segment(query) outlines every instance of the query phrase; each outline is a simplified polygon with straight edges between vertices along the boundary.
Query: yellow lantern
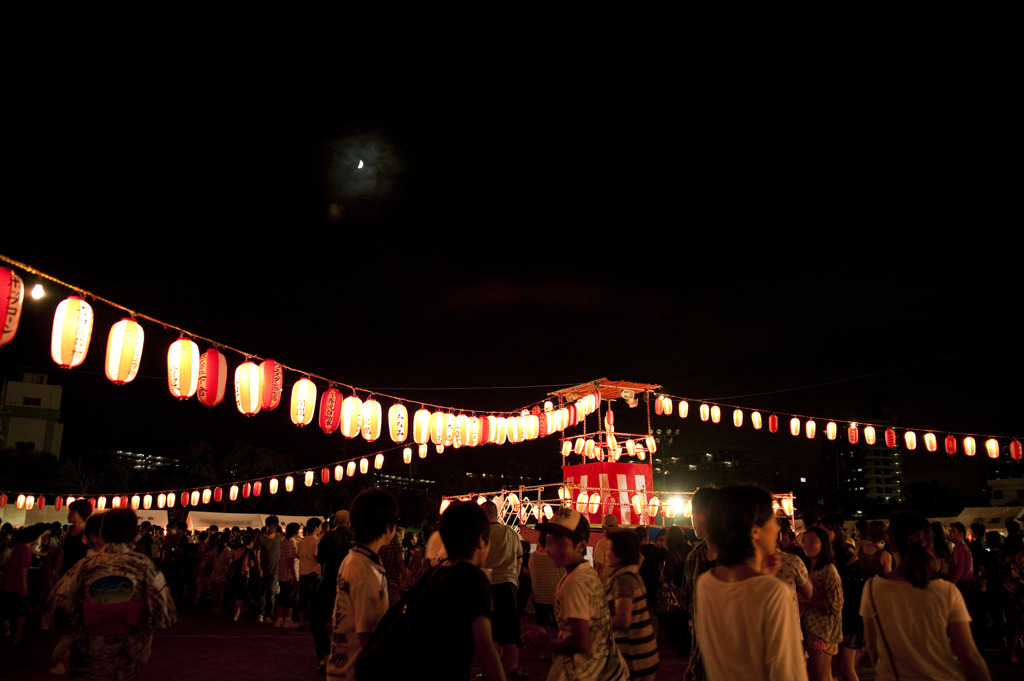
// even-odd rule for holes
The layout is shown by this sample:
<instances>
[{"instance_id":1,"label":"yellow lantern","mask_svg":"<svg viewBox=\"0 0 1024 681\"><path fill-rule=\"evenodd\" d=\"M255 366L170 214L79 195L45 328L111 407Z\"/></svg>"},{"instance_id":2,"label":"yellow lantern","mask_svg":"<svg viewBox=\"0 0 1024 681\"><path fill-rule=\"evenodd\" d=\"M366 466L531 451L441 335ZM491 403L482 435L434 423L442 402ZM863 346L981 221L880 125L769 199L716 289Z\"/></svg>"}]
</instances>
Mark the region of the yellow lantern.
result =
<instances>
[{"instance_id":1,"label":"yellow lantern","mask_svg":"<svg viewBox=\"0 0 1024 681\"><path fill-rule=\"evenodd\" d=\"M293 476L287 475L285 478L285 488L286 492L291 493L294 489L294 481Z\"/></svg>"},{"instance_id":2,"label":"yellow lantern","mask_svg":"<svg viewBox=\"0 0 1024 681\"><path fill-rule=\"evenodd\" d=\"M168 388L172 395L179 399L186 399L195 394L198 386L199 364L199 354L198 347L192 340L181 337L171 344L167 355L168 377Z\"/></svg>"},{"instance_id":3,"label":"yellow lantern","mask_svg":"<svg viewBox=\"0 0 1024 681\"><path fill-rule=\"evenodd\" d=\"M643 515L643 511L644 501L640 494L634 493L631 499L631 503L632 509L636 515L641 516Z\"/></svg>"},{"instance_id":4,"label":"yellow lantern","mask_svg":"<svg viewBox=\"0 0 1024 681\"><path fill-rule=\"evenodd\" d=\"M237 484L235 484L230 487L229 492L229 499L232 501L236 501L238 497L239 489Z\"/></svg>"},{"instance_id":5,"label":"yellow lantern","mask_svg":"<svg viewBox=\"0 0 1024 681\"><path fill-rule=\"evenodd\" d=\"M963 441L964 449L965 454L970 457L974 456L976 452L976 444L974 438L970 436L966 436Z\"/></svg>"},{"instance_id":6,"label":"yellow lantern","mask_svg":"<svg viewBox=\"0 0 1024 681\"><path fill-rule=\"evenodd\" d=\"M345 473L344 470L344 466L339 464L335 466L334 473L334 477L335 481L341 481L343 478Z\"/></svg>"},{"instance_id":7,"label":"yellow lantern","mask_svg":"<svg viewBox=\"0 0 1024 681\"><path fill-rule=\"evenodd\" d=\"M741 409L735 409L733 413L733 422L734 426L738 428L742 427L744 418L743 413Z\"/></svg>"},{"instance_id":8,"label":"yellow lantern","mask_svg":"<svg viewBox=\"0 0 1024 681\"><path fill-rule=\"evenodd\" d=\"M362 401L354 394L345 398L342 404L342 410L340 426L341 433L347 438L353 438L360 434L361 430L362 408Z\"/></svg>"},{"instance_id":9,"label":"yellow lantern","mask_svg":"<svg viewBox=\"0 0 1024 681\"><path fill-rule=\"evenodd\" d=\"M439 513L443 514L450 504L451 503L449 499L443 499L440 506Z\"/></svg>"},{"instance_id":10,"label":"yellow lantern","mask_svg":"<svg viewBox=\"0 0 1024 681\"><path fill-rule=\"evenodd\" d=\"M467 442L468 446L475 447L480 444L481 436L480 432L481 424L481 420L476 416L472 416L467 418L468 437Z\"/></svg>"},{"instance_id":11,"label":"yellow lantern","mask_svg":"<svg viewBox=\"0 0 1024 681\"><path fill-rule=\"evenodd\" d=\"M588 506L590 514L594 514L599 511L601 504L601 497L599 493L593 492L590 497Z\"/></svg>"},{"instance_id":12,"label":"yellow lantern","mask_svg":"<svg viewBox=\"0 0 1024 681\"><path fill-rule=\"evenodd\" d=\"M0 346L6 345L12 341L18 328L24 296L24 288L22 280L13 270L0 267L0 305L6 311L3 315L3 324L0 330Z\"/></svg>"},{"instance_id":13,"label":"yellow lantern","mask_svg":"<svg viewBox=\"0 0 1024 681\"><path fill-rule=\"evenodd\" d=\"M550 520L553 516L553 510L550 504L543 504L543 512L544 518Z\"/></svg>"},{"instance_id":14,"label":"yellow lantern","mask_svg":"<svg viewBox=\"0 0 1024 681\"><path fill-rule=\"evenodd\" d=\"M810 418L805 424L805 434L808 439L814 439L816 432L816 423Z\"/></svg>"},{"instance_id":15,"label":"yellow lantern","mask_svg":"<svg viewBox=\"0 0 1024 681\"><path fill-rule=\"evenodd\" d=\"M756 430L760 430L763 425L762 415L757 411L753 411L751 414L751 423L752 427Z\"/></svg>"},{"instance_id":16,"label":"yellow lantern","mask_svg":"<svg viewBox=\"0 0 1024 681\"><path fill-rule=\"evenodd\" d=\"M518 417L511 417L506 419L506 435L509 442L514 443L518 443L522 438L522 425Z\"/></svg>"},{"instance_id":17,"label":"yellow lantern","mask_svg":"<svg viewBox=\"0 0 1024 681\"><path fill-rule=\"evenodd\" d=\"M146 494L143 498L143 509L147 510L151 509L153 500L152 494Z\"/></svg>"},{"instance_id":18,"label":"yellow lantern","mask_svg":"<svg viewBox=\"0 0 1024 681\"><path fill-rule=\"evenodd\" d=\"M314 472L311 469L304 474L304 483L306 487L310 487L314 484L315 478Z\"/></svg>"},{"instance_id":19,"label":"yellow lantern","mask_svg":"<svg viewBox=\"0 0 1024 681\"><path fill-rule=\"evenodd\" d=\"M25 509L27 499L25 494L19 494L16 503L16 507L19 511Z\"/></svg>"},{"instance_id":20,"label":"yellow lantern","mask_svg":"<svg viewBox=\"0 0 1024 681\"><path fill-rule=\"evenodd\" d=\"M801 431L801 423L799 418L793 417L790 422L790 429L791 435L795 436L799 436Z\"/></svg>"},{"instance_id":21,"label":"yellow lantern","mask_svg":"<svg viewBox=\"0 0 1024 681\"><path fill-rule=\"evenodd\" d=\"M290 405L290 418L295 425L302 427L311 423L316 411L316 404L317 390L313 381L308 378L304 377L297 380L292 390Z\"/></svg>"},{"instance_id":22,"label":"yellow lantern","mask_svg":"<svg viewBox=\"0 0 1024 681\"><path fill-rule=\"evenodd\" d=\"M404 443L408 437L408 412L405 406L400 403L395 403L389 408L388 417L390 438L397 444Z\"/></svg>"},{"instance_id":23,"label":"yellow lantern","mask_svg":"<svg viewBox=\"0 0 1024 681\"><path fill-rule=\"evenodd\" d=\"M783 510L787 516L792 517L794 512L793 503L793 499L790 497L786 497L782 499L782 504Z\"/></svg>"},{"instance_id":24,"label":"yellow lantern","mask_svg":"<svg viewBox=\"0 0 1024 681\"><path fill-rule=\"evenodd\" d=\"M422 445L427 443L431 438L431 414L426 408L421 408L414 414L413 433L413 438L416 443Z\"/></svg>"},{"instance_id":25,"label":"yellow lantern","mask_svg":"<svg viewBox=\"0 0 1024 681\"><path fill-rule=\"evenodd\" d=\"M279 488L279 482L277 478L271 478L269 481L269 493L272 495L276 494Z\"/></svg>"},{"instance_id":26,"label":"yellow lantern","mask_svg":"<svg viewBox=\"0 0 1024 681\"><path fill-rule=\"evenodd\" d=\"M443 445L447 447L453 445L454 441L455 419L455 415L450 412L445 412L444 417L444 438Z\"/></svg>"},{"instance_id":27,"label":"yellow lantern","mask_svg":"<svg viewBox=\"0 0 1024 681\"><path fill-rule=\"evenodd\" d=\"M167 494L166 498L167 508L173 508L176 500L176 496L174 492L172 492Z\"/></svg>"},{"instance_id":28,"label":"yellow lantern","mask_svg":"<svg viewBox=\"0 0 1024 681\"><path fill-rule=\"evenodd\" d=\"M426 458L428 451L428 445L424 443L418 445L418 457L422 459Z\"/></svg>"},{"instance_id":29,"label":"yellow lantern","mask_svg":"<svg viewBox=\"0 0 1024 681\"><path fill-rule=\"evenodd\" d=\"M140 495L133 495L131 499L131 508L134 510L138 510L141 504L141 499Z\"/></svg>"},{"instance_id":30,"label":"yellow lantern","mask_svg":"<svg viewBox=\"0 0 1024 681\"><path fill-rule=\"evenodd\" d=\"M167 495L164 493L160 493L157 497L157 506L159 510L165 508L167 501Z\"/></svg>"},{"instance_id":31,"label":"yellow lantern","mask_svg":"<svg viewBox=\"0 0 1024 681\"><path fill-rule=\"evenodd\" d=\"M986 440L986 450L989 457L993 459L999 458L999 446L998 441L994 438L990 438Z\"/></svg>"},{"instance_id":32,"label":"yellow lantern","mask_svg":"<svg viewBox=\"0 0 1024 681\"><path fill-rule=\"evenodd\" d=\"M688 402L682 399L679 403L679 408L678 412L681 419L687 418L688 414Z\"/></svg>"},{"instance_id":33,"label":"yellow lantern","mask_svg":"<svg viewBox=\"0 0 1024 681\"><path fill-rule=\"evenodd\" d=\"M346 474L350 477L354 477L356 470L356 463L353 461L349 461L346 466Z\"/></svg>"},{"instance_id":34,"label":"yellow lantern","mask_svg":"<svg viewBox=\"0 0 1024 681\"><path fill-rule=\"evenodd\" d=\"M261 409L267 411L275 409L280 402L283 384L283 371L281 365L274 360L268 358L259 364L260 376L260 403Z\"/></svg>"},{"instance_id":35,"label":"yellow lantern","mask_svg":"<svg viewBox=\"0 0 1024 681\"><path fill-rule=\"evenodd\" d=\"M403 447L403 460L405 464L410 464L412 459L412 449L409 447Z\"/></svg>"},{"instance_id":36,"label":"yellow lantern","mask_svg":"<svg viewBox=\"0 0 1024 681\"><path fill-rule=\"evenodd\" d=\"M73 368L79 366L84 360L88 352L93 322L93 312L91 306L80 297L70 296L59 304L55 313L51 337L51 356L54 362L63 368Z\"/></svg>"},{"instance_id":37,"label":"yellow lantern","mask_svg":"<svg viewBox=\"0 0 1024 681\"><path fill-rule=\"evenodd\" d=\"M925 446L927 451L931 452L935 452L937 449L937 439L934 433L929 432L924 435L924 440Z\"/></svg>"},{"instance_id":38,"label":"yellow lantern","mask_svg":"<svg viewBox=\"0 0 1024 681\"><path fill-rule=\"evenodd\" d=\"M199 490L192 490L190 497L190 505L195 506L199 505L200 495Z\"/></svg>"},{"instance_id":39,"label":"yellow lantern","mask_svg":"<svg viewBox=\"0 0 1024 681\"><path fill-rule=\"evenodd\" d=\"M585 491L581 491L576 501L576 510L580 513L586 513L589 502L589 495Z\"/></svg>"},{"instance_id":40,"label":"yellow lantern","mask_svg":"<svg viewBox=\"0 0 1024 681\"><path fill-rule=\"evenodd\" d=\"M626 452L628 456L632 457L636 455L636 443L632 440L627 440L625 444Z\"/></svg>"},{"instance_id":41,"label":"yellow lantern","mask_svg":"<svg viewBox=\"0 0 1024 681\"><path fill-rule=\"evenodd\" d=\"M374 460L374 468L378 470L382 468L384 461L384 457L382 453L376 453Z\"/></svg>"},{"instance_id":42,"label":"yellow lantern","mask_svg":"<svg viewBox=\"0 0 1024 681\"><path fill-rule=\"evenodd\" d=\"M106 509L106 498L101 496L97 500L96 508L101 511Z\"/></svg>"},{"instance_id":43,"label":"yellow lantern","mask_svg":"<svg viewBox=\"0 0 1024 681\"><path fill-rule=\"evenodd\" d=\"M826 426L826 436L828 440L835 440L837 436L838 430L837 424L833 421L829 421Z\"/></svg>"},{"instance_id":44,"label":"yellow lantern","mask_svg":"<svg viewBox=\"0 0 1024 681\"><path fill-rule=\"evenodd\" d=\"M370 396L362 405L362 418L361 431L363 439L371 442L378 439L381 431L382 413L382 409L380 403Z\"/></svg>"},{"instance_id":45,"label":"yellow lantern","mask_svg":"<svg viewBox=\"0 0 1024 681\"><path fill-rule=\"evenodd\" d=\"M912 450L916 449L917 444L916 435L913 431L909 430L905 432L905 443L908 450Z\"/></svg>"},{"instance_id":46,"label":"yellow lantern","mask_svg":"<svg viewBox=\"0 0 1024 681\"><path fill-rule=\"evenodd\" d=\"M497 445L502 445L506 442L507 436L507 419L503 417L495 417L494 428L489 430L489 436L492 431L494 434L493 443Z\"/></svg>"},{"instance_id":47,"label":"yellow lantern","mask_svg":"<svg viewBox=\"0 0 1024 681\"><path fill-rule=\"evenodd\" d=\"M253 362L245 361L236 368L234 382L236 405L238 409L243 415L250 416L258 413L261 409L262 378L259 366Z\"/></svg>"},{"instance_id":48,"label":"yellow lantern","mask_svg":"<svg viewBox=\"0 0 1024 681\"><path fill-rule=\"evenodd\" d=\"M208 488L203 490L202 495L202 504L208 504L212 497L212 491Z\"/></svg>"},{"instance_id":49,"label":"yellow lantern","mask_svg":"<svg viewBox=\"0 0 1024 681\"><path fill-rule=\"evenodd\" d=\"M719 405L712 405L710 412L711 419L713 423L718 424L721 420L721 409Z\"/></svg>"},{"instance_id":50,"label":"yellow lantern","mask_svg":"<svg viewBox=\"0 0 1024 681\"><path fill-rule=\"evenodd\" d=\"M456 448L461 448L466 441L467 431L468 426L467 422L468 420L465 414L456 415L453 432L453 446Z\"/></svg>"},{"instance_id":51,"label":"yellow lantern","mask_svg":"<svg viewBox=\"0 0 1024 681\"><path fill-rule=\"evenodd\" d=\"M369 464L367 458L363 457L359 463L360 473L365 475L368 471Z\"/></svg>"},{"instance_id":52,"label":"yellow lantern","mask_svg":"<svg viewBox=\"0 0 1024 681\"><path fill-rule=\"evenodd\" d=\"M24 506L26 510L32 510L35 505L35 496L30 495L25 498L25 506Z\"/></svg>"},{"instance_id":53,"label":"yellow lantern","mask_svg":"<svg viewBox=\"0 0 1024 681\"><path fill-rule=\"evenodd\" d=\"M705 422L709 420L710 416L710 406L706 403L702 403L700 406L700 419Z\"/></svg>"},{"instance_id":54,"label":"yellow lantern","mask_svg":"<svg viewBox=\"0 0 1024 681\"><path fill-rule=\"evenodd\" d=\"M197 392L200 403L209 408L215 407L223 400L226 388L227 364L225 356L214 348L210 348L200 355L198 378L198 388Z\"/></svg>"},{"instance_id":55,"label":"yellow lantern","mask_svg":"<svg viewBox=\"0 0 1024 681\"><path fill-rule=\"evenodd\" d=\"M868 425L864 427L864 436L866 444L870 445L874 445L876 441L876 435L875 430L873 426Z\"/></svg>"},{"instance_id":56,"label":"yellow lantern","mask_svg":"<svg viewBox=\"0 0 1024 681\"><path fill-rule=\"evenodd\" d=\"M654 495L650 500L648 506L647 510L649 518L655 518L658 513L660 505L660 499Z\"/></svg>"},{"instance_id":57,"label":"yellow lantern","mask_svg":"<svg viewBox=\"0 0 1024 681\"><path fill-rule=\"evenodd\" d=\"M109 333L105 362L105 371L107 378L115 384L122 385L132 381L137 374L140 364L144 341L144 333L142 328L135 320L128 318L123 318L112 326Z\"/></svg>"},{"instance_id":58,"label":"yellow lantern","mask_svg":"<svg viewBox=\"0 0 1024 681\"><path fill-rule=\"evenodd\" d=\"M562 441L561 455L562 453L563 458L568 456L573 453L572 442L567 439Z\"/></svg>"},{"instance_id":59,"label":"yellow lantern","mask_svg":"<svg viewBox=\"0 0 1024 681\"><path fill-rule=\"evenodd\" d=\"M445 416L443 411L436 411L431 414L430 419L430 440L435 446L444 444L445 430Z\"/></svg>"},{"instance_id":60,"label":"yellow lantern","mask_svg":"<svg viewBox=\"0 0 1024 681\"><path fill-rule=\"evenodd\" d=\"M656 439L652 436L648 436L645 441L647 446L648 451L652 454L657 451L657 446Z\"/></svg>"}]
</instances>

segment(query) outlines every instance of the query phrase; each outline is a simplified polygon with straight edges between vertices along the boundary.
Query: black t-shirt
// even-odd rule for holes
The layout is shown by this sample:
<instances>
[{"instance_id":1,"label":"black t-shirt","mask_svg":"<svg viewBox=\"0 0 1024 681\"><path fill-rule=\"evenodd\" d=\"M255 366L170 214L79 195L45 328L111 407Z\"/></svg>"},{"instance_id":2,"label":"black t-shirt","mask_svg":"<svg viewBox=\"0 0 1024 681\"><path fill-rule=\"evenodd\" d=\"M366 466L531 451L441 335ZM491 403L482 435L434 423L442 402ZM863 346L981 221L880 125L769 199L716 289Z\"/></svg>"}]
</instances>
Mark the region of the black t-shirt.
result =
<instances>
[{"instance_id":1,"label":"black t-shirt","mask_svg":"<svg viewBox=\"0 0 1024 681\"><path fill-rule=\"evenodd\" d=\"M74 564L86 556L88 549L84 542L85 535L84 531L76 536L70 530L65 537L63 545L63 555L61 567L61 574L66 574Z\"/></svg>"},{"instance_id":2,"label":"black t-shirt","mask_svg":"<svg viewBox=\"0 0 1024 681\"><path fill-rule=\"evenodd\" d=\"M429 581L419 613L424 620L417 629L425 638L425 649L432 652L428 664L434 678L459 679L469 678L474 649L472 623L481 615L489 617L492 608L490 583L485 573L475 566L463 561L450 566L440 566L426 573L423 578Z\"/></svg>"}]
</instances>

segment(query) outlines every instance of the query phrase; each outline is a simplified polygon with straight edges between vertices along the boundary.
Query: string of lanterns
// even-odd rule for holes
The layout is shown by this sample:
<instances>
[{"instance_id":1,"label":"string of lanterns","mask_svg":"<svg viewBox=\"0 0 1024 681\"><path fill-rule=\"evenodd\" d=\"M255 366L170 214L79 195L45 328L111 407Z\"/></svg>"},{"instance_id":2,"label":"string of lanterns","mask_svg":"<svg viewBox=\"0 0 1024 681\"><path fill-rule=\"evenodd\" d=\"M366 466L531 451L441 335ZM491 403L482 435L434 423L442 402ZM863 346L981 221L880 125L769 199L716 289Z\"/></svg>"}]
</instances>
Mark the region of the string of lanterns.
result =
<instances>
[{"instance_id":1,"label":"string of lanterns","mask_svg":"<svg viewBox=\"0 0 1024 681\"><path fill-rule=\"evenodd\" d=\"M146 334L136 318L147 319L181 334L167 349L168 391L179 401L193 397L210 409L224 401L228 375L227 357L217 348L232 350L246 358L234 371L234 393L237 410L248 416L277 408L282 400L285 369L302 374L292 387L288 413L295 426L306 427L316 418L319 428L329 434L338 431L345 437L376 441L383 429L383 408L374 395L395 400L387 412L388 436L400 446L411 437L423 459L431 442L439 454L446 448L522 442L559 433L578 424L600 407L601 395L595 391L571 400L539 403L515 412L496 412L480 415L449 407L419 402L410 427L408 409L399 398L319 377L329 385L317 402L318 390L311 373L298 371L269 358L256 363L256 356L204 338L99 297L1 255L0 260L42 276L81 294L69 296L56 307L51 337L51 358L61 367L71 369L83 363L91 341L94 313L84 295L129 313L110 328L104 364L107 379L121 386L134 380L139 369ZM616 460L624 453L642 460L657 450L648 415L648 435L615 436L612 410L605 412L603 438L562 437L562 455L581 454L589 458ZM24 283L14 270L0 266L0 301L7 302L0 347L11 342L17 333L24 296ZM701 422L721 423L723 409L732 408L733 425L739 429L748 419L752 428L777 433L780 423L778 414L770 413L766 420L759 411L704 401L697 408ZM688 418L691 399L658 393L653 403L656 415ZM978 448L973 434L947 433L943 442L947 454L957 454L959 434L965 455L974 456ZM788 414L791 435L814 439L817 429L816 420ZM851 422L845 425L850 444L857 444L863 427L864 442L872 446L876 440L876 426ZM926 451L937 452L939 436L930 430L920 435ZM137 496L144 509L147 494L113 495L118 504L133 505ZM220 498L221 484L208 494L193 489L187 501ZM916 450L919 429L904 429L903 440L908 450ZM985 438L984 449L992 459L1001 455L997 437ZM17 499L27 507L45 505L45 498L19 494ZM829 419L823 432L830 441L838 437L840 425ZM1021 444L1016 438L1009 443L1010 457L1017 462L1021 459ZM896 447L896 429L886 428L883 436L888 447ZM164 503L173 508L173 492L161 492L155 497L159 508L161 494ZM632 390L621 393L629 406L638 404ZM210 342L212 346L200 353L196 338ZM277 492L277 475L267 482L272 494ZM411 447L403 448L404 463L411 463ZM364 474L369 467L365 456L357 464ZM353 393L344 397L336 385L350 388ZM375 468L383 465L383 453L375 455ZM247 489L259 496L258 480ZM354 472L355 460L341 463ZM7 503L7 495L0 495L0 508ZM366 401L357 397L358 390L368 394ZM248 497L245 481L241 490L242 498Z\"/></svg>"}]
</instances>

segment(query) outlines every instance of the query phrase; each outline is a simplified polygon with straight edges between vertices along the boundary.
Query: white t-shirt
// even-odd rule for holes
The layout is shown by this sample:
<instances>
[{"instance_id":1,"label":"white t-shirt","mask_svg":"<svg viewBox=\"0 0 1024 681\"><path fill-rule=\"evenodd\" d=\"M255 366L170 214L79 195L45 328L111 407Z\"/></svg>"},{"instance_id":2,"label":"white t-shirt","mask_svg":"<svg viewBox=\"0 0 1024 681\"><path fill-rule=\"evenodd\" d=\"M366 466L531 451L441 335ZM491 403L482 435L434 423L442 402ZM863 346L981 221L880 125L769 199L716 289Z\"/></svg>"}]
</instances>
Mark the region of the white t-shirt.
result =
<instances>
[{"instance_id":1,"label":"white t-shirt","mask_svg":"<svg viewBox=\"0 0 1024 681\"><path fill-rule=\"evenodd\" d=\"M890 580L874 577L866 584L862 594L860 613L867 626L876 614L872 604L872 594L885 639L884 643L875 622L875 638L867 644L877 650L875 674L878 681L895 680L890 661L890 651L885 648L888 642L901 681L924 679L938 681L961 681L965 678L958 660L954 655L947 631L949 622L971 622L961 593L954 584L944 580L933 580L923 589L901 580Z\"/></svg>"},{"instance_id":2,"label":"white t-shirt","mask_svg":"<svg viewBox=\"0 0 1024 681\"><path fill-rule=\"evenodd\" d=\"M722 582L709 571L698 577L695 593L696 611L695 633L700 646L706 676L711 681L733 681L737 679L773 681L806 681L807 676L803 653L799 618L793 606L792 590L783 582L773 577L759 575L737 582Z\"/></svg>"},{"instance_id":3,"label":"white t-shirt","mask_svg":"<svg viewBox=\"0 0 1024 681\"><path fill-rule=\"evenodd\" d=\"M338 575L331 641L331 651L327 667L327 677L333 681L354 678L355 659L362 648L358 634L372 634L389 606L386 576L377 556L361 544L353 544L352 548L341 564Z\"/></svg>"},{"instance_id":4,"label":"white t-shirt","mask_svg":"<svg viewBox=\"0 0 1024 681\"><path fill-rule=\"evenodd\" d=\"M559 627L559 638L567 638L571 632L569 619L580 619L589 622L590 638L590 649L589 653L568 655L556 654L547 681L628 681L629 673L626 663L613 639L609 608L603 585L595 570L588 562L582 562L560 580L555 594L554 611Z\"/></svg>"}]
</instances>

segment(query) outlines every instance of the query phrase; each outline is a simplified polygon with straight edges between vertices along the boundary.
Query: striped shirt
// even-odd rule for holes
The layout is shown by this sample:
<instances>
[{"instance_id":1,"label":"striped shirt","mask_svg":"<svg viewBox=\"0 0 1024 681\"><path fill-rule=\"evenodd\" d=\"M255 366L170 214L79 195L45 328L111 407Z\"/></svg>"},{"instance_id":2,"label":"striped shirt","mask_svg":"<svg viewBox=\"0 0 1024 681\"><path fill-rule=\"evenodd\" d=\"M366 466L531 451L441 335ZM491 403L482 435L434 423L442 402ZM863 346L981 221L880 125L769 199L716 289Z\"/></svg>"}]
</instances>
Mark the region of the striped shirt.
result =
<instances>
[{"instance_id":1,"label":"striped shirt","mask_svg":"<svg viewBox=\"0 0 1024 681\"><path fill-rule=\"evenodd\" d=\"M620 567L610 575L606 589L611 614L615 616L615 601L622 598L629 598L632 602L632 615L628 629L615 631L615 642L626 661L632 680L653 680L660 664L655 633L647 600L646 588L638 573L638 564Z\"/></svg>"}]
</instances>

